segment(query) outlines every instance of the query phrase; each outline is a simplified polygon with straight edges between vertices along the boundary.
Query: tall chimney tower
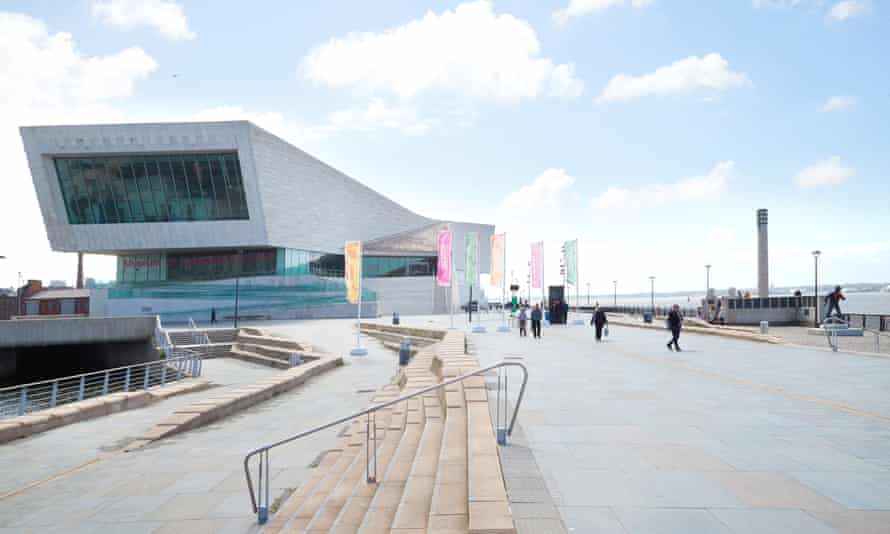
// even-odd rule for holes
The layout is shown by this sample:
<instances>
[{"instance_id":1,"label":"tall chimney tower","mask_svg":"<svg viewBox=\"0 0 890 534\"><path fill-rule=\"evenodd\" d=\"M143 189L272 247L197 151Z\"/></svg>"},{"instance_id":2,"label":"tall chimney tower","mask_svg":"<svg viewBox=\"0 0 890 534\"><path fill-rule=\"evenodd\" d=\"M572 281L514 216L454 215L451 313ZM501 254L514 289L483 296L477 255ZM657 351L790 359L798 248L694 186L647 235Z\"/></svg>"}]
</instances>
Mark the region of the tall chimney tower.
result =
<instances>
[{"instance_id":1,"label":"tall chimney tower","mask_svg":"<svg viewBox=\"0 0 890 534\"><path fill-rule=\"evenodd\" d=\"M757 216L758 250L758 289L759 297L764 298L769 297L769 272L768 249L768 209L757 209Z\"/></svg>"}]
</instances>

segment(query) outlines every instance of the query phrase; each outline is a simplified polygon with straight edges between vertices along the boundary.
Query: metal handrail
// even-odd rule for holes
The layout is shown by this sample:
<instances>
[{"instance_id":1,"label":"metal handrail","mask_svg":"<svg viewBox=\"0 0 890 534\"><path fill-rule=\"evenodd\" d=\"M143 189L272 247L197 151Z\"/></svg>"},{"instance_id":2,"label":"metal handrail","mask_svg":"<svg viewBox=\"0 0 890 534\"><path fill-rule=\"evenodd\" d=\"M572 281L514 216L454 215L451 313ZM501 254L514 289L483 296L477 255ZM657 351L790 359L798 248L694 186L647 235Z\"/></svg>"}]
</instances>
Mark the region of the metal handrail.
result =
<instances>
[{"instance_id":1,"label":"metal handrail","mask_svg":"<svg viewBox=\"0 0 890 534\"><path fill-rule=\"evenodd\" d=\"M511 436L524 394L528 378L528 371L524 364L514 361L501 361L496 363L402 396L397 398L345 416L251 451L245 456L243 464L253 512L258 514L258 521L261 525L267 521L269 498L269 451L277 447L358 418L364 416L368 416L368 428L366 434L366 451L368 451L373 431L373 458L375 477L370 476L371 455L370 450L366 456L366 471L368 482L374 482L376 478L377 453L376 438L376 420L371 424L371 418L377 411L462 381L474 376L478 376L494 369L509 367L519 367L523 372L523 379L510 423L506 430L506 435ZM259 454L258 490L255 494L249 468L249 459ZM264 471L266 480L265 508L263 504L263 475Z\"/></svg>"},{"instance_id":2,"label":"metal handrail","mask_svg":"<svg viewBox=\"0 0 890 534\"><path fill-rule=\"evenodd\" d=\"M201 376L201 357L187 349L173 352L180 356L62 377L0 388L0 418L11 415L18 416L63 404L118 392L137 391L179 380L185 376Z\"/></svg>"}]
</instances>

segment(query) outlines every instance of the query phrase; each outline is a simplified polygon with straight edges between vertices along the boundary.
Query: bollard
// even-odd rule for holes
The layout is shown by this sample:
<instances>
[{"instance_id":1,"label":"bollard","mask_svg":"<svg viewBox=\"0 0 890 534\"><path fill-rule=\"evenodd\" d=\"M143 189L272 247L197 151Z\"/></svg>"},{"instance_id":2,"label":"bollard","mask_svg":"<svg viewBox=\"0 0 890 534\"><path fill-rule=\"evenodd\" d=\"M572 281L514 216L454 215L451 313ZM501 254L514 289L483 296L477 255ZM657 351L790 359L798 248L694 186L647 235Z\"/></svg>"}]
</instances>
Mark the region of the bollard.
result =
<instances>
[{"instance_id":1,"label":"bollard","mask_svg":"<svg viewBox=\"0 0 890 534\"><path fill-rule=\"evenodd\" d=\"M765 335L767 335L769 330L769 325L768 321L760 321L760 334Z\"/></svg>"},{"instance_id":2,"label":"bollard","mask_svg":"<svg viewBox=\"0 0 890 534\"><path fill-rule=\"evenodd\" d=\"M398 312L393 312L392 317L392 324L395 325L399 325L400 323L400 317Z\"/></svg>"},{"instance_id":3,"label":"bollard","mask_svg":"<svg viewBox=\"0 0 890 534\"><path fill-rule=\"evenodd\" d=\"M406 335L401 341L399 353L399 365L404 366L408 364L410 360L410 343Z\"/></svg>"}]
</instances>

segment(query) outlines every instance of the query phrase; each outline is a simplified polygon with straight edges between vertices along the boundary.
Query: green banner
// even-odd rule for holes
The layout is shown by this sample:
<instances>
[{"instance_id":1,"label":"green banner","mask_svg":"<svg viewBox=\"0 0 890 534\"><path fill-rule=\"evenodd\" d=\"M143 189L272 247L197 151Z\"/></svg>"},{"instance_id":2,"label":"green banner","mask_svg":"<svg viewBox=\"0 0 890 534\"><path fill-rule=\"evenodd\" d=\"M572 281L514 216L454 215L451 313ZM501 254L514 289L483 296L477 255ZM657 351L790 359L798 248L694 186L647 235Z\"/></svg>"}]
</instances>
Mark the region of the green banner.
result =
<instances>
[{"instance_id":1,"label":"green banner","mask_svg":"<svg viewBox=\"0 0 890 534\"><path fill-rule=\"evenodd\" d=\"M470 232L465 235L465 256L466 260L464 277L466 286L478 286L478 234L474 232Z\"/></svg>"},{"instance_id":2,"label":"green banner","mask_svg":"<svg viewBox=\"0 0 890 534\"><path fill-rule=\"evenodd\" d=\"M566 241L564 244L564 255L566 274L566 284L577 285L578 277L578 263L577 246L578 244L577 239L572 241Z\"/></svg>"}]
</instances>

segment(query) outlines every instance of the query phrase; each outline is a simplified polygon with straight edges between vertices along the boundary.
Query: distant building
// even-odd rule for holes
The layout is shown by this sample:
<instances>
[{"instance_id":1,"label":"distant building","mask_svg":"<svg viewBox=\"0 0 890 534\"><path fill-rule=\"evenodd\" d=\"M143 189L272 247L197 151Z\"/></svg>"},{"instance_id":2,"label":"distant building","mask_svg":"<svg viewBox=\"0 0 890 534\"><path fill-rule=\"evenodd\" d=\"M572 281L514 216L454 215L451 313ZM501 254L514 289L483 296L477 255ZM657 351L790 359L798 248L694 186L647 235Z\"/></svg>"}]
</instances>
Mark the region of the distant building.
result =
<instances>
[{"instance_id":1,"label":"distant building","mask_svg":"<svg viewBox=\"0 0 890 534\"><path fill-rule=\"evenodd\" d=\"M37 292L24 300L24 315L33 316L38 315L42 316L51 315L81 315L85 316L89 315L90 290L84 289L62 288L63 289L51 288Z\"/></svg>"},{"instance_id":2,"label":"distant building","mask_svg":"<svg viewBox=\"0 0 890 534\"><path fill-rule=\"evenodd\" d=\"M488 272L491 225L435 220L418 215L247 121L224 122L23 127L21 133L51 248L56 251L112 255L117 257L117 277L112 287L92 289L90 307L92 315L161 315L165 321L208 320L212 309L220 320L233 316L237 277L240 316L271 318L355 316L356 308L345 300L343 245L348 240L363 241L363 315L448 312L449 292L435 284L438 230L450 227L454 233L454 266L464 265L464 236L473 231L479 235L479 272ZM459 301L467 300L467 288L462 286Z\"/></svg>"},{"instance_id":3,"label":"distant building","mask_svg":"<svg viewBox=\"0 0 890 534\"><path fill-rule=\"evenodd\" d=\"M49 284L50 289L51 288L64 288L68 287L65 281L63 280L51 280Z\"/></svg>"}]
</instances>

